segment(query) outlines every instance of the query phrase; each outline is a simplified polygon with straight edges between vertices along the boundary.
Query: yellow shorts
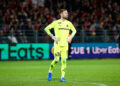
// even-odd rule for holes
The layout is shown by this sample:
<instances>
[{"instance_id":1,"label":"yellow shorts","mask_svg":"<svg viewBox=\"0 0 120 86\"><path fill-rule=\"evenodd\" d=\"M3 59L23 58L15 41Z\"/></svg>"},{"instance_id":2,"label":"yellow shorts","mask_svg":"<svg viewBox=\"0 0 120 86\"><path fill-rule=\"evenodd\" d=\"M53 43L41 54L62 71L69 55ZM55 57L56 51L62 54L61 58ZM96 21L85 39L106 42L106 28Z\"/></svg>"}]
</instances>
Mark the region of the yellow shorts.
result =
<instances>
[{"instance_id":1,"label":"yellow shorts","mask_svg":"<svg viewBox=\"0 0 120 86\"><path fill-rule=\"evenodd\" d=\"M68 57L68 46L59 46L56 44L54 44L54 57L59 57L67 59Z\"/></svg>"}]
</instances>

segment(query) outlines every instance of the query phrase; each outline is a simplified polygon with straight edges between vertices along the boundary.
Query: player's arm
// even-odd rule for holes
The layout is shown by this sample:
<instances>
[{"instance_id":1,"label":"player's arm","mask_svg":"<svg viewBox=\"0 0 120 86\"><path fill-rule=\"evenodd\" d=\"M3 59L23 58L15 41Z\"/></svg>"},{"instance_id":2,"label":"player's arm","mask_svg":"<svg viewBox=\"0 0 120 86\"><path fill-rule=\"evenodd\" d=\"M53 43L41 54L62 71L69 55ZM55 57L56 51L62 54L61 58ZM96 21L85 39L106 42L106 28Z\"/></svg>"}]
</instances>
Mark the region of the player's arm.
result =
<instances>
[{"instance_id":1,"label":"player's arm","mask_svg":"<svg viewBox=\"0 0 120 86\"><path fill-rule=\"evenodd\" d=\"M72 32L72 33L70 37L68 37L68 42L75 36L76 32L76 30L72 23L70 23L70 28Z\"/></svg>"},{"instance_id":2,"label":"player's arm","mask_svg":"<svg viewBox=\"0 0 120 86\"><path fill-rule=\"evenodd\" d=\"M45 31L53 40L58 41L60 39L54 36L53 35L50 31L51 29L55 27L55 21L50 24L44 29Z\"/></svg>"},{"instance_id":3,"label":"player's arm","mask_svg":"<svg viewBox=\"0 0 120 86\"><path fill-rule=\"evenodd\" d=\"M51 37L53 35L50 31L53 27L54 29L55 23L56 22L53 22L50 24L44 29L47 34Z\"/></svg>"}]
</instances>

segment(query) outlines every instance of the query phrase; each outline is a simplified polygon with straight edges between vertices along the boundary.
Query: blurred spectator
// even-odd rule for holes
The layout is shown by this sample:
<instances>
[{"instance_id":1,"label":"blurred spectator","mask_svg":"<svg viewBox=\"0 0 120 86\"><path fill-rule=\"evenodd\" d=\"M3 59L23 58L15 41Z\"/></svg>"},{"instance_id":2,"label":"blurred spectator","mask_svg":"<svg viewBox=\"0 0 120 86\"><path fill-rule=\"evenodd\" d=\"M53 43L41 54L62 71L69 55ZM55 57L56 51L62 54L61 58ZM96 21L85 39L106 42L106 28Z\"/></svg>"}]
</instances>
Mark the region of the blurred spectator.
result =
<instances>
[{"instance_id":1,"label":"blurred spectator","mask_svg":"<svg viewBox=\"0 0 120 86\"><path fill-rule=\"evenodd\" d=\"M103 28L104 22L102 21L101 20L98 26L95 31L96 33L96 37L97 35L96 40L98 42L103 42L104 38L105 38L104 35L104 26Z\"/></svg>"},{"instance_id":2,"label":"blurred spectator","mask_svg":"<svg viewBox=\"0 0 120 86\"><path fill-rule=\"evenodd\" d=\"M95 31L97 36L101 36L102 38L103 32L103 30L107 30L110 31L115 34L117 34L113 32L116 31L115 28L116 27L118 27L118 25L120 22L120 4L119 0L73 0L75 1L69 0L1 0L0 5L0 30L3 30L3 34L6 34L6 31L10 29L9 26L12 25L14 26L14 30L18 33L20 33L20 34L25 32L24 37L27 36L32 33L33 36L33 30L37 30L42 33L45 26L50 23L57 18L59 18L58 13L59 9L64 8L69 10L69 20L72 21L77 31L84 30L84 29L89 31L87 31L87 36L91 27L94 31ZM117 25L114 27L112 26L113 22L114 23ZM26 33L26 31L29 31L32 30L30 33ZM90 27L88 30L88 25L90 25ZM19 26L19 30L18 28L17 26ZM103 21L101 22L98 21ZM7 28L6 26L7 23ZM30 19L30 23L29 21ZM102 35L100 35L101 33ZM114 36L113 34L112 36ZM115 37L114 38L115 40Z\"/></svg>"},{"instance_id":3,"label":"blurred spectator","mask_svg":"<svg viewBox=\"0 0 120 86\"><path fill-rule=\"evenodd\" d=\"M1 29L0 31L0 43L4 43L3 40L4 39L3 35L3 31Z\"/></svg>"},{"instance_id":4,"label":"blurred spectator","mask_svg":"<svg viewBox=\"0 0 120 86\"><path fill-rule=\"evenodd\" d=\"M8 38L11 44L12 43L16 43L14 44L18 43L18 42L15 36L15 32L14 27L11 27L8 33L9 35L8 34Z\"/></svg>"},{"instance_id":5,"label":"blurred spectator","mask_svg":"<svg viewBox=\"0 0 120 86\"><path fill-rule=\"evenodd\" d=\"M91 27L93 26L88 25L88 26L86 30L86 42L95 42L95 37L94 37L96 34L93 28Z\"/></svg>"}]
</instances>

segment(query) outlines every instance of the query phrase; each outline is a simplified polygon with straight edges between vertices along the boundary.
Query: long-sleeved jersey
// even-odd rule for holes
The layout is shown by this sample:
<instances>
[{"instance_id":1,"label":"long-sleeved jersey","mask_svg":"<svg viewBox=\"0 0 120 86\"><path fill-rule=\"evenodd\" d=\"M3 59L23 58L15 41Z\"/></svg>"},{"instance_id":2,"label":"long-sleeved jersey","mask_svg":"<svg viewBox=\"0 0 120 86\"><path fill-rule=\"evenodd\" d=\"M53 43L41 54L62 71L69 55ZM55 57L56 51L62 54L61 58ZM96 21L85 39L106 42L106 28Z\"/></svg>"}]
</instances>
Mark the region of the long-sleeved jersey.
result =
<instances>
[{"instance_id":1,"label":"long-sleeved jersey","mask_svg":"<svg viewBox=\"0 0 120 86\"><path fill-rule=\"evenodd\" d=\"M54 21L45 28L45 32L46 31L48 35L51 34L50 29L54 29L55 35L57 37L60 39L57 44L60 46L67 46L68 44L67 38L68 38L69 31L71 30L73 34L74 33L75 35L76 31L73 25L70 21L66 20L62 21L64 20L60 19L55 21Z\"/></svg>"}]
</instances>

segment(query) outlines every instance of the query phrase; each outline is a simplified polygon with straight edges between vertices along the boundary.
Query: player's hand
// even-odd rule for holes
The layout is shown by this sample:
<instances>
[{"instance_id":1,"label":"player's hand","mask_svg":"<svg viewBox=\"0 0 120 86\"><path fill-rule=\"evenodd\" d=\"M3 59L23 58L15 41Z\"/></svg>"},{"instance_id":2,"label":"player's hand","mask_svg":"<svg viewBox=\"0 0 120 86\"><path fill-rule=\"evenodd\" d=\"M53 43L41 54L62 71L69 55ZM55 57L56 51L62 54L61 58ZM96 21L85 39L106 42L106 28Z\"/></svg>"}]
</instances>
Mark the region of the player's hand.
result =
<instances>
[{"instance_id":1,"label":"player's hand","mask_svg":"<svg viewBox=\"0 0 120 86\"><path fill-rule=\"evenodd\" d=\"M53 34L48 35L55 41L59 41L59 38L55 36L53 36Z\"/></svg>"},{"instance_id":2,"label":"player's hand","mask_svg":"<svg viewBox=\"0 0 120 86\"><path fill-rule=\"evenodd\" d=\"M52 39L57 42L59 41L59 38L55 36L53 36Z\"/></svg>"},{"instance_id":3,"label":"player's hand","mask_svg":"<svg viewBox=\"0 0 120 86\"><path fill-rule=\"evenodd\" d=\"M68 37L67 40L69 43L72 39L72 37Z\"/></svg>"}]
</instances>

